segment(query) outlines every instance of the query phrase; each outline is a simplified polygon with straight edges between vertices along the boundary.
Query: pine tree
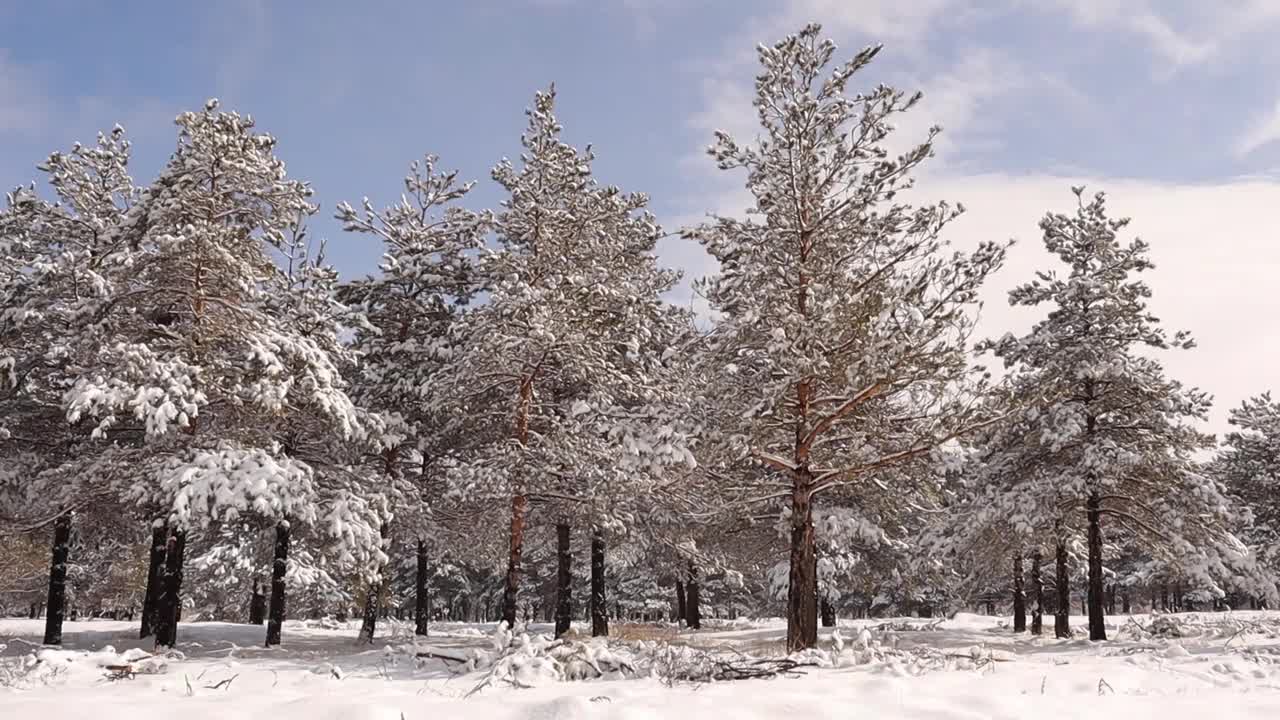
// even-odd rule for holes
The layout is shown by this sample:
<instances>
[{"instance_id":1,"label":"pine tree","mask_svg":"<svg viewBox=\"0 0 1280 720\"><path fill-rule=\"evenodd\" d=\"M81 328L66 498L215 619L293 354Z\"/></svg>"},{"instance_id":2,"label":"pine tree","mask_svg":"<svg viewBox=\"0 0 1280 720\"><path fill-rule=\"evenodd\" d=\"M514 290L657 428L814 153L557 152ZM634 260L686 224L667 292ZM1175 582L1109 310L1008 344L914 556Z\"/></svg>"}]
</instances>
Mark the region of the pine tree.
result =
<instances>
[{"instance_id":1,"label":"pine tree","mask_svg":"<svg viewBox=\"0 0 1280 720\"><path fill-rule=\"evenodd\" d=\"M1007 336L989 345L1008 367L1019 369L1017 394L1028 406L1022 417L1025 440L1000 469L1025 499L1029 489L1041 498L1050 498L1061 515L1053 519L1060 548L1071 524L1083 524L1087 541L1088 611L1091 640L1105 640L1103 569L1103 518L1148 546L1153 553L1182 558L1208 584L1228 566L1246 568L1251 564L1243 545L1230 532L1235 512L1221 487L1204 474L1193 455L1213 442L1189 423L1204 418L1210 403L1206 394L1165 378L1160 362L1137 352L1141 347L1157 350L1191 348L1194 342L1183 332L1168 336L1147 309L1150 288L1136 276L1152 267L1148 245L1139 239L1123 244L1118 236L1129 221L1109 219L1103 194L1086 199L1082 188L1073 188L1079 202L1075 214L1048 213L1040 223L1046 248L1070 269L1064 277L1048 271L1010 292L1011 305L1050 306L1048 316L1023 337Z\"/></svg>"},{"instance_id":2,"label":"pine tree","mask_svg":"<svg viewBox=\"0 0 1280 720\"><path fill-rule=\"evenodd\" d=\"M63 402L69 423L88 423L97 439L128 427L137 440L98 455L114 460L126 499L156 508L169 531L157 623L157 644L172 644L189 532L251 515L272 525L287 539L290 524L310 524L325 515L327 533L338 541L366 542L372 533L349 524L369 519L350 511L349 493L339 487L330 492L312 464L297 456L316 448L347 447L380 440L376 419L358 409L346 393L334 326L321 328L307 319L329 321L328 305L304 310L300 273L314 278L320 266L297 253L305 244L304 219L314 211L307 184L286 179L283 162L274 155L275 138L254 132L252 119L218 110L214 100L202 111L181 114L178 147L157 181L141 194L112 232L131 253L112 278L118 292L97 311L96 333L82 333L67 354L74 381Z\"/></svg>"},{"instance_id":3,"label":"pine tree","mask_svg":"<svg viewBox=\"0 0 1280 720\"><path fill-rule=\"evenodd\" d=\"M515 624L524 544L531 501L565 503L611 510L604 498L622 493L620 485L665 464L692 462L681 430L666 420L661 378L670 349L666 345L684 317L662 302L659 296L675 284L676 274L657 270L652 252L661 231L646 209L648 197L600 185L591 175L592 152L580 152L561 140L552 91L536 94L519 167L505 160L494 168L493 177L509 195L490 222L498 248L481 255L479 270L485 281L487 300L461 318L454 330L452 359L431 387L440 403L466 418L472 442L469 455L455 465L451 482L460 495L506 501L511 509L503 620ZM609 519L588 511L592 523L607 523Z\"/></svg>"},{"instance_id":4,"label":"pine tree","mask_svg":"<svg viewBox=\"0 0 1280 720\"><path fill-rule=\"evenodd\" d=\"M714 393L745 421L720 428L731 454L749 455L768 468L763 497L786 497L789 534L788 649L799 650L817 643L814 500L835 489L865 482L866 477L904 460L918 458L982 421L962 397L971 377L966 340L980 283L1003 261L1004 247L987 243L971 255L945 256L940 231L960 210L944 204L913 208L898 201L914 170L930 156L935 127L923 144L892 160L883 146L895 117L911 109L920 98L883 86L853 97L846 93L850 81L877 56L880 48L869 48L829 70L836 46L813 25L771 47L760 47L755 103L762 137L745 147L720 131L710 152L722 170L744 169L754 202L747 220L720 218L691 232L721 264L721 274L705 287L706 296L721 316L714 339L724 371Z\"/></svg>"},{"instance_id":5,"label":"pine tree","mask_svg":"<svg viewBox=\"0 0 1280 720\"><path fill-rule=\"evenodd\" d=\"M1213 473L1226 487L1236 501L1250 510L1250 516L1241 529L1243 541L1253 549L1262 565L1271 573L1280 572L1280 497L1275 490L1280 480L1280 404L1273 400L1268 392L1244 401L1238 408L1231 409L1229 422L1236 429L1225 436L1223 446L1213 464ZM1269 586L1263 594L1274 602Z\"/></svg>"}]
</instances>

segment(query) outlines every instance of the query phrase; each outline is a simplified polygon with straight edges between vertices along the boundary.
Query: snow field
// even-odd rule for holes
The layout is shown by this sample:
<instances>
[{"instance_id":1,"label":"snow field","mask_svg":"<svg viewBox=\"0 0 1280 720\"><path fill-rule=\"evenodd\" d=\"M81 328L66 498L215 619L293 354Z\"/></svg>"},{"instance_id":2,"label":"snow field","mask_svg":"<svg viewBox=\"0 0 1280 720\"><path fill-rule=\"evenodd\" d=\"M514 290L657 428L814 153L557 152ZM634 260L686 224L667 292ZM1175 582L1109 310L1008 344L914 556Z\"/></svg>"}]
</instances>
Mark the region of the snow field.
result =
<instances>
[{"instance_id":1,"label":"snow field","mask_svg":"<svg viewBox=\"0 0 1280 720\"><path fill-rule=\"evenodd\" d=\"M877 630L883 620L843 621L836 634L824 630L821 651L796 657L826 666L802 668L803 676L715 683L669 682L655 676L576 681L558 679L545 656L527 649L549 645L537 635L548 628L537 624L521 652L496 654L492 627L443 623L417 644L401 630L368 646L355 645L355 626L287 622L283 647L261 648L262 627L219 623L193 623L182 626L177 654L155 659L132 623L106 621L68 622L65 649L42 649L37 644L42 622L23 619L0 620L0 636L4 639L0 718L120 720L164 716L190 720L250 718L277 720L392 720L422 718L569 720L580 718L654 719L663 718L993 718L1254 718L1273 717L1280 703L1280 626L1280 612L1180 616L1194 636L1180 638L1132 637L1128 616L1110 619L1118 639L1107 643L1014 637L998 618L962 614L933 631ZM721 625L699 633L680 633L675 643L767 655L786 631L780 620ZM521 665L514 673L525 689L494 681L477 690L490 675L483 658ZM596 642L590 660L628 661L630 648ZM482 658L475 670L453 660L415 657L426 648L444 656ZM137 675L112 680L112 668L134 661ZM1149 627L1150 619L1139 614L1133 621Z\"/></svg>"}]
</instances>

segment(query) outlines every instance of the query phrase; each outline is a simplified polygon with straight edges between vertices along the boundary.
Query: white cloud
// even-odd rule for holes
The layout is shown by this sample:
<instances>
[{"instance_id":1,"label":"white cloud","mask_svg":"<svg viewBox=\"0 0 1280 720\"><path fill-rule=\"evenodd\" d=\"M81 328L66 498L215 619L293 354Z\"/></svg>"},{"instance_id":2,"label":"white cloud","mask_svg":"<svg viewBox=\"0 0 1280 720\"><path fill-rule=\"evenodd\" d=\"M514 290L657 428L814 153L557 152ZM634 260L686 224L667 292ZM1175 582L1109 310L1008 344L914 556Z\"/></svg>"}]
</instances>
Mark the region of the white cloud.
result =
<instances>
[{"instance_id":1,"label":"white cloud","mask_svg":"<svg viewBox=\"0 0 1280 720\"><path fill-rule=\"evenodd\" d=\"M1219 0L1210 4L1193 0L1129 0L1122 9L1114 0L1057 0L1028 2L1023 0L1022 6L1039 8L1050 5L1064 12L1079 26L1090 29L1113 29L1129 33L1145 41L1151 50L1167 65L1161 74L1187 66L1203 64L1238 46L1243 36L1267 32L1280 20L1280 4L1272 0Z\"/></svg>"},{"instance_id":2,"label":"white cloud","mask_svg":"<svg viewBox=\"0 0 1280 720\"><path fill-rule=\"evenodd\" d=\"M1252 124L1237 140L1234 149L1237 156L1245 156L1280 139L1280 101L1276 101L1275 105L1255 120Z\"/></svg>"}]
</instances>

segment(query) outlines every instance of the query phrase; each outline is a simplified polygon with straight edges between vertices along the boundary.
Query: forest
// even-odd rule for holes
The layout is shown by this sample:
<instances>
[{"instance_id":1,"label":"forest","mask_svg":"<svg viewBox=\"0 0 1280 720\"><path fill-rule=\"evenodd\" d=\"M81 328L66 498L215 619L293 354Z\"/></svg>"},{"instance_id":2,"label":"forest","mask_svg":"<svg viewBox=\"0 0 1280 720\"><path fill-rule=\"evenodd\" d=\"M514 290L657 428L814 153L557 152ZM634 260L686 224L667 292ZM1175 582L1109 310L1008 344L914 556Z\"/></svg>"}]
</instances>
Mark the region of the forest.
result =
<instances>
[{"instance_id":1,"label":"forest","mask_svg":"<svg viewBox=\"0 0 1280 720\"><path fill-rule=\"evenodd\" d=\"M61 645L65 623L99 617L128 622L157 649L178 647L190 622L250 623L264 646L290 645L287 621L359 621L356 640L372 645L402 620L426 637L436 622L554 623L554 637L641 624L696 630L709 621L783 617L786 653L810 652L840 619L1008 614L1013 632L1106 642L1109 615L1276 608L1280 560L1280 404L1263 391L1230 412L1232 431L1219 438L1203 431L1211 396L1166 375L1164 354L1195 351L1194 339L1153 316L1147 278L1160 244L1134 237L1101 188L1063 187L1061 206L1046 208L1037 233L1052 263L1022 279L1007 301L1036 311L1030 329L986 338L975 331L980 289L1002 266L1009 244L999 239L959 250L948 241L948 225L965 210L915 185L941 129L902 139L894 130L922 96L864 80L881 47L843 54L815 23L758 51L754 138L715 133L705 159L748 190L749 206L684 228L660 227L646 193L596 181L594 146L575 146L557 116L555 85L534 94L516 158L495 157L490 178L502 200L486 209L469 202L473 184L432 153L408 163L400 197L356 199L322 211L308 182L287 175L274 138L216 100L177 117L173 154L151 181L130 174L130 138L121 126L47 156L34 180L17 177L0 210L0 613L44 621L43 645ZM668 302L682 274L659 263L654 247L670 236L701 244L719 268L694 286L708 313ZM321 211L336 216L347 236L382 256L375 275L342 277L307 224Z\"/></svg>"}]
</instances>

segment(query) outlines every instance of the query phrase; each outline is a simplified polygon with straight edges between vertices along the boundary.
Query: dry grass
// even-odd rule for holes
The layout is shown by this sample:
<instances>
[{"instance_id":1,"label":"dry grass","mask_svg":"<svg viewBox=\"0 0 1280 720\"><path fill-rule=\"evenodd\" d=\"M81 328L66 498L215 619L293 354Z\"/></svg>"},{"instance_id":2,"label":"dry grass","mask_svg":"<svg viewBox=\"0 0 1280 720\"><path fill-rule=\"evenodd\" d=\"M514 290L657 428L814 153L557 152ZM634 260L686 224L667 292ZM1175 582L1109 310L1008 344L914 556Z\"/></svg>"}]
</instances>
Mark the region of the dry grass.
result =
<instances>
[{"instance_id":1,"label":"dry grass","mask_svg":"<svg viewBox=\"0 0 1280 720\"><path fill-rule=\"evenodd\" d=\"M643 641L674 643L677 639L677 629L673 626L636 623L610 623L609 639L628 642ZM589 632L580 632L575 629L566 633L563 638L573 640L589 640L591 636Z\"/></svg>"}]
</instances>

